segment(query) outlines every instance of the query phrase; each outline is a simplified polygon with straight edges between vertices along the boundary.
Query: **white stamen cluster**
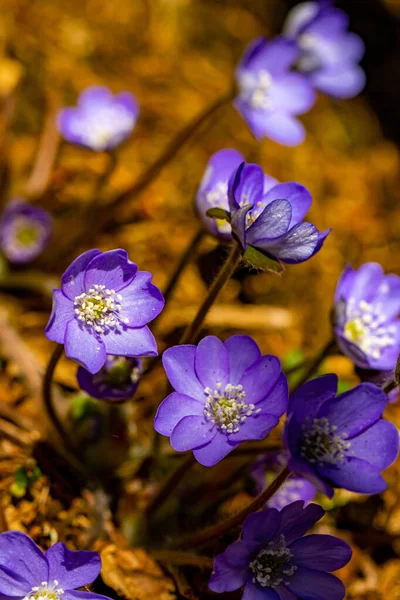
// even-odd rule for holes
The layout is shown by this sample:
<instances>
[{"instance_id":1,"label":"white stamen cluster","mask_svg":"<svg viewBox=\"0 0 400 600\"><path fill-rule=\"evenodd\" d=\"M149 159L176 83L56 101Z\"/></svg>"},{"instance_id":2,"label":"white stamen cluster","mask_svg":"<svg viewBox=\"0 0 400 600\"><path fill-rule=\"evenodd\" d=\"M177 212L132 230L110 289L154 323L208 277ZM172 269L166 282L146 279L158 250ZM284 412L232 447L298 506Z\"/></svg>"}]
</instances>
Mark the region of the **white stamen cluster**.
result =
<instances>
[{"instance_id":1,"label":"white stamen cluster","mask_svg":"<svg viewBox=\"0 0 400 600\"><path fill-rule=\"evenodd\" d=\"M80 118L72 119L69 125L69 130L72 135L81 137L86 145L96 150L100 151L106 148L113 139L121 141L130 133L135 124L135 118L130 111L121 105L109 105L94 108L91 112L85 112Z\"/></svg>"},{"instance_id":2,"label":"white stamen cluster","mask_svg":"<svg viewBox=\"0 0 400 600\"><path fill-rule=\"evenodd\" d=\"M297 42L299 47L302 52L300 57L297 63L300 70L306 72L311 72L317 70L321 66L321 62L317 52L318 48L319 42L318 38L314 35L305 33L298 37Z\"/></svg>"},{"instance_id":3,"label":"white stamen cluster","mask_svg":"<svg viewBox=\"0 0 400 600\"><path fill-rule=\"evenodd\" d=\"M219 181L206 195L206 199L210 206L215 207L219 207L226 208L228 191L228 182Z\"/></svg>"},{"instance_id":4,"label":"white stamen cluster","mask_svg":"<svg viewBox=\"0 0 400 600\"><path fill-rule=\"evenodd\" d=\"M258 201L254 207L246 214L246 228L250 227L260 215L263 211L265 207L265 203L261 201Z\"/></svg>"},{"instance_id":5,"label":"white stamen cluster","mask_svg":"<svg viewBox=\"0 0 400 600\"><path fill-rule=\"evenodd\" d=\"M89 293L83 293L75 297L74 301L75 313L79 321L83 322L88 326L92 328L98 333L103 333L108 329L114 328L121 324L127 324L129 320L120 316L121 304L122 296L111 289L107 289L104 285L95 285L90 288Z\"/></svg>"},{"instance_id":6,"label":"white stamen cluster","mask_svg":"<svg viewBox=\"0 0 400 600\"><path fill-rule=\"evenodd\" d=\"M344 328L344 336L350 341L355 343L366 355L378 360L385 349L394 345L396 329L395 325L388 325L384 323L387 319L383 311L383 304L379 302L371 304L363 300L356 303L354 299L350 298L346 305L346 322Z\"/></svg>"},{"instance_id":7,"label":"white stamen cluster","mask_svg":"<svg viewBox=\"0 0 400 600\"><path fill-rule=\"evenodd\" d=\"M58 588L59 583L55 579L51 585L47 582L42 582L40 586L32 587L31 592L22 600L59 600L60 596L65 593L62 588Z\"/></svg>"},{"instance_id":8,"label":"white stamen cluster","mask_svg":"<svg viewBox=\"0 0 400 600\"><path fill-rule=\"evenodd\" d=\"M302 426L303 436L301 448L301 456L310 462L322 466L325 464L338 464L342 463L345 457L345 452L350 448L351 443L346 441L347 434L343 433L339 436L336 432L338 427L330 424L326 417L314 419L311 425L305 424Z\"/></svg>"},{"instance_id":9,"label":"white stamen cluster","mask_svg":"<svg viewBox=\"0 0 400 600\"><path fill-rule=\"evenodd\" d=\"M273 80L271 74L266 70L261 70L256 73L248 71L241 74L238 79L240 90L240 97L251 106L254 110L269 110L274 107L269 94Z\"/></svg>"},{"instance_id":10,"label":"white stamen cluster","mask_svg":"<svg viewBox=\"0 0 400 600\"><path fill-rule=\"evenodd\" d=\"M261 409L255 410L255 405L244 402L246 394L241 385L237 385L227 384L222 391L222 383L218 382L214 390L208 387L204 391L207 396L204 412L205 417L210 421L218 425L221 431L228 434L239 432L242 423L250 416L254 413L259 413Z\"/></svg>"},{"instance_id":11,"label":"white stamen cluster","mask_svg":"<svg viewBox=\"0 0 400 600\"><path fill-rule=\"evenodd\" d=\"M298 500L302 500L302 493L304 484L301 480L297 479L289 479L279 488L279 493L274 496L274 500L281 506L284 507L289 503L294 502Z\"/></svg>"},{"instance_id":12,"label":"white stamen cluster","mask_svg":"<svg viewBox=\"0 0 400 600\"><path fill-rule=\"evenodd\" d=\"M285 538L281 534L279 542L269 542L268 546L260 551L254 560L249 564L250 568L253 573L253 583L257 583L264 587L275 588L283 583L287 586L290 582L290 577L294 574L297 569L296 565L290 564L293 557L292 552L287 548Z\"/></svg>"}]
</instances>

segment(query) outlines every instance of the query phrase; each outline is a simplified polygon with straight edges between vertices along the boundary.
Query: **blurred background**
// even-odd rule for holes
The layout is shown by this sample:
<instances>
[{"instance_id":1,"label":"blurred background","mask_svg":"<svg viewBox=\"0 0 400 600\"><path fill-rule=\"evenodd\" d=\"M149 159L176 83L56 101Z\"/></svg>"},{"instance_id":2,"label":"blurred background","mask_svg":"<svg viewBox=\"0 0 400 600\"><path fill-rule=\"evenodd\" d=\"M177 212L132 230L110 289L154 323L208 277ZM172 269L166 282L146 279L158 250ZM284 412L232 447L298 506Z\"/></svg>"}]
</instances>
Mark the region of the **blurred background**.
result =
<instances>
[{"instance_id":1,"label":"blurred background","mask_svg":"<svg viewBox=\"0 0 400 600\"><path fill-rule=\"evenodd\" d=\"M202 110L229 90L237 62L249 42L258 35L277 35L293 0L89 0L0 0L0 169L2 205L16 195L46 208L55 218L56 232L44 255L33 264L10 272L5 264L0 268L0 354L2 361L0 392L4 410L19 411L26 433L17 435L8 419L0 457L4 506L9 503L16 470L31 459L31 448L38 438L38 405L20 377L34 364L43 369L51 348L43 333L51 305L50 290L58 285L60 274L79 252L94 246L103 250L123 246L141 269L153 272L155 284L164 289L169 275L199 227L192 202L210 155L223 147L238 148L250 162L260 163L265 172L281 181L298 181L310 189L314 200L309 219L320 229L334 228L321 253L305 263L288 269L280 276L240 271L223 292L205 324L208 331L223 338L238 332L251 334L265 353L274 353L291 365L293 361L316 354L330 338L330 313L336 281L346 263L380 262L386 271L400 274L400 158L399 154L400 42L400 2L396 0L347 0L335 3L350 15L351 29L362 37L367 47L362 65L367 74L367 87L359 98L339 102L320 96L314 108L302 118L308 132L304 144L290 149L266 140L258 144L231 104L225 104L196 132L152 183L117 215L122 224L91 238L90 223L83 224L87 230L76 247L71 243L71 231L82 208L92 202L96 182L108 167L109 155L61 144L54 127L54 114L63 106L74 104L79 93L88 85L105 84L114 92L129 90L136 95L142 111L132 136L118 151L118 165L105 187L111 195L124 190L158 157L171 139ZM348 585L348 599L400 598L400 473L396 464L388 471L389 489L380 497L366 498L343 492L336 501L341 508L336 519L339 535L355 542L355 558L342 576ZM160 350L178 340L182 329L191 319L226 251L210 237L205 237L156 328ZM76 496L71 514L71 498L54 500L43 509L43 494L50 493L44 478L31 497L13 498L5 513L9 528L17 526L51 541L52 518L59 520L72 544L90 521L90 500ZM130 434L137 438L132 465L149 440L151 425L147 409L161 398L164 383L158 369L140 386L138 402L129 409ZM337 371L346 387L358 381L350 361L343 357L331 357L323 364L323 372ZM57 381L69 392L76 390L75 365L65 360L57 371ZM388 417L400 426L400 411L396 404L389 406ZM139 483L133 478L128 494L137 501ZM99 197L99 213L104 213L104 201ZM121 456L127 451L121 441Z\"/></svg>"}]
</instances>

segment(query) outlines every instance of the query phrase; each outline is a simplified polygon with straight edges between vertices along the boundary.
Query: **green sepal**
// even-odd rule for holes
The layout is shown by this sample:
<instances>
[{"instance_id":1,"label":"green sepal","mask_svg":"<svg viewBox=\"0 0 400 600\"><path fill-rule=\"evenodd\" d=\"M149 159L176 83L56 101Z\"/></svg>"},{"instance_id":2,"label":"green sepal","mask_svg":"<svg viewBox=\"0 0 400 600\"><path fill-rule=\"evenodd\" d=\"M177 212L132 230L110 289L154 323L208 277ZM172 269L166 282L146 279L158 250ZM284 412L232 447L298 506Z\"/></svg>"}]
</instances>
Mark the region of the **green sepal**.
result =
<instances>
[{"instance_id":1,"label":"green sepal","mask_svg":"<svg viewBox=\"0 0 400 600\"><path fill-rule=\"evenodd\" d=\"M277 260L272 258L254 247L248 246L244 253L243 257L250 265L259 270L273 272L279 274L284 271L284 267L281 262Z\"/></svg>"},{"instance_id":2,"label":"green sepal","mask_svg":"<svg viewBox=\"0 0 400 600\"><path fill-rule=\"evenodd\" d=\"M226 221L231 222L230 213L224 209L218 207L214 207L207 210L206 215L207 216L214 219Z\"/></svg>"}]
</instances>

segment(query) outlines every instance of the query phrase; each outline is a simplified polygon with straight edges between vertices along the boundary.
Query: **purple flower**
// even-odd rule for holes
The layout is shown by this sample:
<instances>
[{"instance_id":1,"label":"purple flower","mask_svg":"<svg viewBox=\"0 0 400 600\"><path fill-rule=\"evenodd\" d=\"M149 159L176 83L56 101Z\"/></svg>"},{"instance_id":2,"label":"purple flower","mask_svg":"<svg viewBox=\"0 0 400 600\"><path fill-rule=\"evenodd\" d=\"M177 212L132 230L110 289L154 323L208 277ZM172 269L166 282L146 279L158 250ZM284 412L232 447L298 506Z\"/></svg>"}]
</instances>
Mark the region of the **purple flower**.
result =
<instances>
[{"instance_id":1,"label":"purple flower","mask_svg":"<svg viewBox=\"0 0 400 600\"><path fill-rule=\"evenodd\" d=\"M197 461L205 466L213 466L230 452L242 441L263 439L278 423L287 406L288 396L287 380L281 369L279 360L274 356L268 355L262 356L257 345L250 337L243 335L234 335L224 342L213 336L205 337L197 346L191 345L174 346L163 353L163 364L169 380L175 391L162 402L156 414L154 426L157 432L170 437L171 446L178 451L192 450Z\"/></svg>"},{"instance_id":2,"label":"purple flower","mask_svg":"<svg viewBox=\"0 0 400 600\"><path fill-rule=\"evenodd\" d=\"M45 333L49 339L65 345L66 355L79 363L91 373L97 373L106 362L107 354L135 357L140 356L157 356L157 349L155 339L146 324L156 317L163 309L164 301L162 294L151 282L152 277L151 273L139 271L136 265L129 260L126 251L118 249L104 252L94 249L81 254L62 275L62 288L53 290L53 310Z\"/></svg>"},{"instance_id":3,"label":"purple flower","mask_svg":"<svg viewBox=\"0 0 400 600\"><path fill-rule=\"evenodd\" d=\"M357 374L362 382L370 382L382 387L390 381L395 377L395 372L393 369L389 371L379 371L367 369L363 369L358 367L355 370ZM397 401L399 394L399 388L397 387L387 394L388 403L393 403Z\"/></svg>"},{"instance_id":4,"label":"purple flower","mask_svg":"<svg viewBox=\"0 0 400 600\"><path fill-rule=\"evenodd\" d=\"M44 553L27 535L19 531L8 531L0 535L0 598L11 598L15 600L62 600L109 600L104 596L94 593L75 590L94 581L100 573L101 565L101 559L97 553L88 551L71 551L61 542L55 544Z\"/></svg>"},{"instance_id":5,"label":"purple flower","mask_svg":"<svg viewBox=\"0 0 400 600\"><path fill-rule=\"evenodd\" d=\"M0 242L2 251L11 262L18 263L26 263L36 258L44 249L48 243L51 236L52 228L52 220L49 214L44 210L29 204L19 199L15 199L6 206L3 213L0 226Z\"/></svg>"},{"instance_id":6,"label":"purple flower","mask_svg":"<svg viewBox=\"0 0 400 600\"><path fill-rule=\"evenodd\" d=\"M228 546L224 552L216 557L209 587L212 591L220 593L233 591L244 586L242 600L343 600L345 593L345 589L342 582L330 573L346 565L351 558L352 550L348 544L334 536L313 534L302 537L324 514L324 510L316 504L310 504L305 509L303 501L297 501L283 508L280 512L273 508L249 515L244 522L241 539Z\"/></svg>"},{"instance_id":7,"label":"purple flower","mask_svg":"<svg viewBox=\"0 0 400 600\"><path fill-rule=\"evenodd\" d=\"M79 366L77 373L77 378L80 388L92 397L98 399L113 402L122 402L133 396L138 387L142 369L141 361L136 358L129 358L122 356L107 355L106 361L104 365L96 374L92 374L87 370Z\"/></svg>"},{"instance_id":8,"label":"purple flower","mask_svg":"<svg viewBox=\"0 0 400 600\"><path fill-rule=\"evenodd\" d=\"M320 250L330 230L320 233L315 226L307 222L301 222L311 205L312 199L308 190L303 186L297 183L291 182L275 185L265 195L264 190L264 173L259 165L242 163L232 175L229 184L229 197L232 231L239 240L245 250L249 244L273 259L282 261L286 263L301 263L310 258Z\"/></svg>"},{"instance_id":9,"label":"purple flower","mask_svg":"<svg viewBox=\"0 0 400 600\"><path fill-rule=\"evenodd\" d=\"M340 487L351 491L370 494L378 493L386 489L386 483L380 473L397 458L399 443L399 435L395 425L381 418L387 403L386 395L380 388L370 383L362 383L351 390L336 397L338 381L337 376L332 374L317 378L301 386L290 398L287 420L284 433L284 442L291 455L289 462L290 469L304 476L329 497L333 496L333 487Z\"/></svg>"},{"instance_id":10,"label":"purple flower","mask_svg":"<svg viewBox=\"0 0 400 600\"><path fill-rule=\"evenodd\" d=\"M300 144L305 139L305 131L303 125L294 117L307 111L313 106L315 99L315 93L307 77L299 73L289 72L299 55L299 51L294 41L280 38L269 41L262 37L253 41L246 50L236 72L239 93L234 102L235 107L248 124L254 136L258 139L268 137L281 144L291 146Z\"/></svg>"},{"instance_id":11,"label":"purple flower","mask_svg":"<svg viewBox=\"0 0 400 600\"><path fill-rule=\"evenodd\" d=\"M139 108L136 98L129 92L121 92L114 96L108 88L100 86L94 86L86 89L80 94L77 106L65 108L59 112L57 121L60 134L70 143L77 144L96 151L106 151L115 148L128 138L135 127L139 112Z\"/></svg>"},{"instance_id":12,"label":"purple flower","mask_svg":"<svg viewBox=\"0 0 400 600\"><path fill-rule=\"evenodd\" d=\"M305 478L293 473L290 476L266 504L267 507L279 510L291 503L295 501L302 500L307 504L315 498L316 492L315 486ZM251 470L251 476L255 484L254 494L258 495L269 485L276 474L287 464L288 458L288 453L283 451L272 454L263 455L256 460Z\"/></svg>"},{"instance_id":13,"label":"purple flower","mask_svg":"<svg viewBox=\"0 0 400 600\"><path fill-rule=\"evenodd\" d=\"M348 25L348 17L344 12L334 7L330 1L322 2L305 2L294 7L289 13L284 28L285 35L297 41L301 53L297 63L298 69L307 75L315 88L331 96L342 99L356 96L365 87L365 74L359 65L365 50L363 42L360 37L347 31Z\"/></svg>"},{"instance_id":14,"label":"purple flower","mask_svg":"<svg viewBox=\"0 0 400 600\"><path fill-rule=\"evenodd\" d=\"M335 294L335 333L338 344L343 353L350 357L353 362L361 368L379 370L393 370L400 352L400 320L398 316L400 312L400 277L392 274L384 275L382 267L376 263L366 263L357 270L347 266L342 274L337 286Z\"/></svg>"},{"instance_id":15,"label":"purple flower","mask_svg":"<svg viewBox=\"0 0 400 600\"><path fill-rule=\"evenodd\" d=\"M196 197L196 204L198 213L204 224L211 234L223 239L232 239L231 226L227 221L210 218L206 214L209 209L217 207L229 211L228 186L229 179L232 174L244 160L242 154L234 149L223 149L212 155L208 163ZM267 175L264 175L264 193L267 193L272 187L278 183L277 180Z\"/></svg>"}]
</instances>

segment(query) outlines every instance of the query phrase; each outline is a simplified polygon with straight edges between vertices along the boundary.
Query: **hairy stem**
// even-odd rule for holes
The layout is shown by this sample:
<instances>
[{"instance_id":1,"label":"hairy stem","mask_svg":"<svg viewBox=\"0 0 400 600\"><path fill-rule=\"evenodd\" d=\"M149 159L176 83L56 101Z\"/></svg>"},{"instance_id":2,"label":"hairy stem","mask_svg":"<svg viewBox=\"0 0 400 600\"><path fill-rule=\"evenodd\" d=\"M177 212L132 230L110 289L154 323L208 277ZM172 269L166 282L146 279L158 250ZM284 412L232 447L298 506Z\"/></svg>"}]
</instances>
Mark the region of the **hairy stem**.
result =
<instances>
[{"instance_id":1,"label":"hairy stem","mask_svg":"<svg viewBox=\"0 0 400 600\"><path fill-rule=\"evenodd\" d=\"M286 466L277 476L273 481L259 496L240 512L223 521L194 534L190 534L179 538L173 542L172 546L184 549L196 547L204 544L214 539L222 536L241 525L248 515L261 509L283 484L291 473Z\"/></svg>"},{"instance_id":2,"label":"hairy stem","mask_svg":"<svg viewBox=\"0 0 400 600\"><path fill-rule=\"evenodd\" d=\"M64 348L62 344L57 344L46 368L43 380L43 385L42 389L43 393L43 400L49 417L53 425L63 442L66 448L73 453L75 449L69 438L69 437L64 428L56 413L53 402L52 389L52 382L54 373L57 365L64 352Z\"/></svg>"},{"instance_id":3,"label":"hairy stem","mask_svg":"<svg viewBox=\"0 0 400 600\"><path fill-rule=\"evenodd\" d=\"M196 341L206 315L218 296L220 292L229 280L233 274L240 262L242 254L242 247L236 242L234 242L228 257L212 284L210 288L207 296L200 307L193 321L186 329L179 343L182 344L195 343Z\"/></svg>"},{"instance_id":4,"label":"hairy stem","mask_svg":"<svg viewBox=\"0 0 400 600\"><path fill-rule=\"evenodd\" d=\"M178 485L183 477L195 462L195 460L191 452L182 463L173 471L166 478L149 504L146 510L146 514L147 518L151 518L159 509Z\"/></svg>"}]
</instances>

